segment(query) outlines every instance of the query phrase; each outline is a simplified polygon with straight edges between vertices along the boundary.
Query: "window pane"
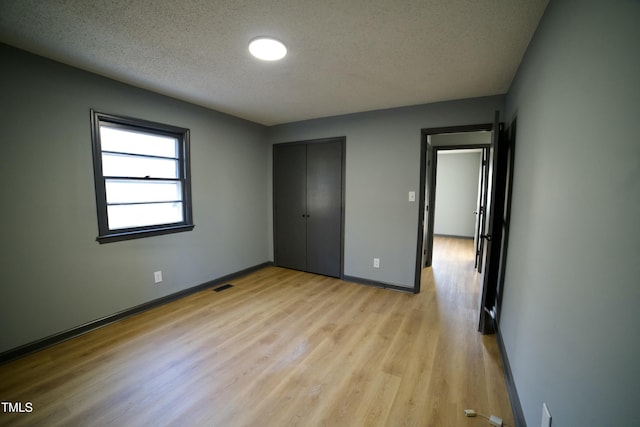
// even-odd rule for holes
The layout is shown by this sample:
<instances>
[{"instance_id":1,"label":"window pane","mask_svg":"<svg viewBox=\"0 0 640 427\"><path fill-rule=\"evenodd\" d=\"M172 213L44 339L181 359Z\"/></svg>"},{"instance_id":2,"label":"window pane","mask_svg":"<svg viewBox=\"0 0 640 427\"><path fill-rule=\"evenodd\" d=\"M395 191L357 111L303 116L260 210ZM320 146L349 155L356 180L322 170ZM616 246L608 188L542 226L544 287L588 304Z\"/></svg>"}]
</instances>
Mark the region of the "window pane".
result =
<instances>
[{"instance_id":1,"label":"window pane","mask_svg":"<svg viewBox=\"0 0 640 427\"><path fill-rule=\"evenodd\" d=\"M110 176L135 177L172 178L178 178L179 168L178 160L150 158L116 154L102 153L103 176Z\"/></svg>"},{"instance_id":2,"label":"window pane","mask_svg":"<svg viewBox=\"0 0 640 427\"><path fill-rule=\"evenodd\" d=\"M109 127L101 124L100 128L101 146L102 151L110 151L126 153L152 155L157 156L178 158L178 142L176 138L160 135L155 135L129 130Z\"/></svg>"},{"instance_id":3,"label":"window pane","mask_svg":"<svg viewBox=\"0 0 640 427\"><path fill-rule=\"evenodd\" d=\"M136 227L164 224L178 223L183 221L182 203L165 203L134 205L116 205L107 207L109 229L113 230Z\"/></svg>"},{"instance_id":4,"label":"window pane","mask_svg":"<svg viewBox=\"0 0 640 427\"><path fill-rule=\"evenodd\" d=\"M135 203L158 202L173 201L182 200L181 186L181 182L153 181L108 180L105 183L106 188L107 204L124 203Z\"/></svg>"}]
</instances>

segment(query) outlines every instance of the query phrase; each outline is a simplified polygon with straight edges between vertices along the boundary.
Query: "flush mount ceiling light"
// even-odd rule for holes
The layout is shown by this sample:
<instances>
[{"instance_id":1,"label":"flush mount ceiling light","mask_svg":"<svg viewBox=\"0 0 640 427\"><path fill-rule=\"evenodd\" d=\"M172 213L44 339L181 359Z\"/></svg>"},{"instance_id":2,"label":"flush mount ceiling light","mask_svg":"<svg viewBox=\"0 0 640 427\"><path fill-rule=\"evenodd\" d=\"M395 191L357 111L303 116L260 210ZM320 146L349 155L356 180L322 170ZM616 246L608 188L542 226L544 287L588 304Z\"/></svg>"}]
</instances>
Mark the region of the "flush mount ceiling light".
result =
<instances>
[{"instance_id":1,"label":"flush mount ceiling light","mask_svg":"<svg viewBox=\"0 0 640 427\"><path fill-rule=\"evenodd\" d=\"M273 38L265 37L259 37L252 40L249 45L249 50L252 55L259 59L267 61L274 61L282 59L287 53L287 48L283 43Z\"/></svg>"}]
</instances>

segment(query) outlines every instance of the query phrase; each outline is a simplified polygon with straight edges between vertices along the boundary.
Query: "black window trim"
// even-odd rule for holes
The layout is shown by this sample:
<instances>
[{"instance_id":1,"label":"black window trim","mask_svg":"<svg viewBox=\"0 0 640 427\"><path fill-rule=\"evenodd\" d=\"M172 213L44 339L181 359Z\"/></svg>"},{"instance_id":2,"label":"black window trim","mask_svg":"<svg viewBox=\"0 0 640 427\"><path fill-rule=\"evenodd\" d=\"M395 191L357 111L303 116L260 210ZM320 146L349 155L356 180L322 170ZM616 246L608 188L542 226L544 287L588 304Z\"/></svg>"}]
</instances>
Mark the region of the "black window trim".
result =
<instances>
[{"instance_id":1,"label":"black window trim","mask_svg":"<svg viewBox=\"0 0 640 427\"><path fill-rule=\"evenodd\" d=\"M190 129L130 117L101 113L90 108L91 118L91 131L96 202L99 234L96 239L100 244L167 234L190 231L194 229L192 213L190 155ZM134 128L156 134L160 134L177 138L179 142L180 156L179 155L180 175L179 180L182 184L183 222L177 223L137 227L110 231L108 225L105 179L102 169L102 154L100 136L100 123L108 123L110 127L129 129ZM132 179L165 181L174 179L142 177L117 177L124 179Z\"/></svg>"}]
</instances>

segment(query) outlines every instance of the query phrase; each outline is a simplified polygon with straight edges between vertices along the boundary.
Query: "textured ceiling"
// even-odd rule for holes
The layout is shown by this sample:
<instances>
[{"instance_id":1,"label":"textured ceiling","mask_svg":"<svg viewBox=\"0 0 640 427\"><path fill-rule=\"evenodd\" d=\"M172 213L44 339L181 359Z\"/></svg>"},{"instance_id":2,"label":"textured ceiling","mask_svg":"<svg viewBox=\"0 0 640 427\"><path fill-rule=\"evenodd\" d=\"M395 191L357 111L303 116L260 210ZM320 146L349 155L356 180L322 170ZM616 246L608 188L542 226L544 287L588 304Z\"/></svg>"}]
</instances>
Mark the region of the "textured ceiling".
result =
<instances>
[{"instance_id":1,"label":"textured ceiling","mask_svg":"<svg viewBox=\"0 0 640 427\"><path fill-rule=\"evenodd\" d=\"M263 0L120 0L98 1L76 0L0 0L0 41L49 58L124 82L267 125L370 110L506 93L548 0ZM269 35L284 41L290 51L283 61L275 63L263 62L250 56L247 47L249 40L259 35Z\"/></svg>"}]
</instances>

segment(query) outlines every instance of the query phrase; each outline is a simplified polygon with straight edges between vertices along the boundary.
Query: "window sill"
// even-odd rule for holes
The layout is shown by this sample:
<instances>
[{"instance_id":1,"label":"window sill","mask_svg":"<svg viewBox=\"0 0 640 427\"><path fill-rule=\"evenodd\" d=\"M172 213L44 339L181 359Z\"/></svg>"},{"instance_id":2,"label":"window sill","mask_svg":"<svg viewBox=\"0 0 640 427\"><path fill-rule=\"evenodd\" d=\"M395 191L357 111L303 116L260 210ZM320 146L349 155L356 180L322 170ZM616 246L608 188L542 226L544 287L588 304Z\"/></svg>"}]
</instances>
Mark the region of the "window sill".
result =
<instances>
[{"instance_id":1,"label":"window sill","mask_svg":"<svg viewBox=\"0 0 640 427\"><path fill-rule=\"evenodd\" d=\"M106 235L100 235L95 239L101 244L143 238L160 235L177 233L182 232L187 232L193 230L195 226L191 224L189 225L182 225L151 229L130 231L118 233L113 233Z\"/></svg>"}]
</instances>

